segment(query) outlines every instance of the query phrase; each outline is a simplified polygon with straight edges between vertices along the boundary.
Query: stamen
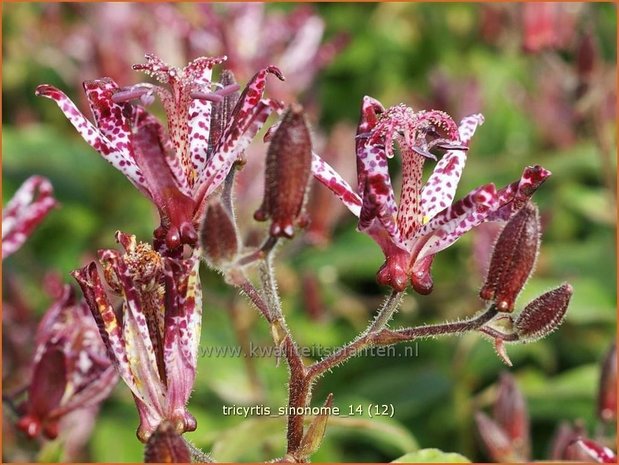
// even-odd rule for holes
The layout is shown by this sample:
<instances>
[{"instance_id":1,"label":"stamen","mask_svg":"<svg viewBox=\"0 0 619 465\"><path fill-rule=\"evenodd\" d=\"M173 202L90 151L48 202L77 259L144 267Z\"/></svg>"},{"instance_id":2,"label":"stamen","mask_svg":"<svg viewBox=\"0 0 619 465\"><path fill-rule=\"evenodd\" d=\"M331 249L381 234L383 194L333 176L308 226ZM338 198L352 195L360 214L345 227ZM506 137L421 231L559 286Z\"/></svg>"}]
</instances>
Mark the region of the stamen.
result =
<instances>
[{"instance_id":1,"label":"stamen","mask_svg":"<svg viewBox=\"0 0 619 465\"><path fill-rule=\"evenodd\" d=\"M223 101L224 97L219 94L220 93L206 92L201 92L195 91L190 93L191 99L207 100L215 103L219 103Z\"/></svg>"},{"instance_id":2,"label":"stamen","mask_svg":"<svg viewBox=\"0 0 619 465\"><path fill-rule=\"evenodd\" d=\"M231 84L221 88L214 92L218 95L224 97L228 96L239 90L240 90L241 86L238 84Z\"/></svg>"},{"instance_id":3,"label":"stamen","mask_svg":"<svg viewBox=\"0 0 619 465\"><path fill-rule=\"evenodd\" d=\"M152 92L151 88L145 87L134 87L129 89L120 91L115 93L112 97L112 101L115 103L124 103L133 100L140 99L147 94Z\"/></svg>"}]
</instances>

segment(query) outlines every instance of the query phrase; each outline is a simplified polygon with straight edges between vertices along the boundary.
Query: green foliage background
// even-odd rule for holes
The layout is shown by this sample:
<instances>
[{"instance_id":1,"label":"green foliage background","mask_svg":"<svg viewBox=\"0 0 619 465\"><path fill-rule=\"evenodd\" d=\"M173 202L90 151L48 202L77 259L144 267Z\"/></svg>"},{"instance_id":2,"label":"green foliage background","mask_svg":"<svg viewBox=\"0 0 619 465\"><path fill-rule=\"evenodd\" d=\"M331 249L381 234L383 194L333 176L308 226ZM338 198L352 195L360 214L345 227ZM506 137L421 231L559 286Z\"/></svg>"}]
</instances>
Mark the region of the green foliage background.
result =
<instances>
[{"instance_id":1,"label":"green foliage background","mask_svg":"<svg viewBox=\"0 0 619 465\"><path fill-rule=\"evenodd\" d=\"M595 139L596 129L611 135L613 148L615 120L607 121L603 127L578 127L575 142L561 147L546 141L520 94L538 86L541 56L522 53L517 32L501 46L486 43L480 35L481 7L475 4L316 4L325 21L327 38L345 30L351 37L346 50L320 75L313 89L321 106L319 126L327 135L337 121L356 122L362 95L372 95L387 105L419 102L431 95L430 75L438 69L454 83L472 79L479 86L486 124L477 131L459 191L460 195L487 181L502 185L517 178L525 165L542 164L554 174L535 196L544 219L544 234L538 269L519 300L520 307L540 293L567 280L574 286L574 297L564 326L547 339L530 345L509 347L514 373L528 401L533 428L534 458L545 458L551 430L562 420L583 419L590 428L595 424L594 410L600 359L615 335L616 305L615 194L604 180L606 167ZM42 6L33 4L4 4L3 134L2 141L4 203L27 176L37 173L51 178L60 204L19 252L5 262L2 273L15 275L26 290L32 306L42 313L49 303L40 286L45 272L56 269L70 282L68 273L92 258L96 249L115 247L113 233L120 228L147 241L157 222L154 209L126 180L78 137L53 104L33 96L37 83L53 83L77 99L78 92L52 68L15 52L10 41L28 33ZM343 411L349 405L394 404L395 418L339 418L331 422L323 448L314 457L315 461L389 461L422 447L460 453L473 460L485 459L476 439L472 413L492 402L492 385L505 367L482 337L471 335L460 338L419 342L415 357L358 357L325 377L316 387L314 402L319 405L330 391ZM356 232L353 217L346 217L337 227L330 244L322 248L303 246L302 239L281 248L278 270L287 318L301 345L335 347L356 336L386 293L375 284L374 276L383 259L374 242ZM200 358L197 385L189 407L200 423L197 431L188 435L197 446L213 451L217 460L262 460L283 454L283 420L222 415L222 406L263 404L276 408L285 404L287 369L272 359L253 359L260 386L251 383L245 358ZM412 325L471 315L481 307L476 294L483 278L474 271L470 234L438 257L434 267L435 291L428 297L409 295L393 325ZM233 300L239 325L247 329L254 345L269 345L269 331L242 299L235 299L218 274L204 270L203 281L205 296L202 346L237 346L229 309ZM134 434L138 418L128 390L122 383L104 404L91 441L88 459L95 461L140 461L143 451ZM613 4L590 4L583 13L594 28L605 61L615 62L616 14ZM303 273L317 275L325 314L317 321L309 315L300 290ZM559 58L573 64L576 56L564 52ZM611 170L616 171L616 152L612 150ZM269 5L273 9L290 9L291 5Z\"/></svg>"}]
</instances>

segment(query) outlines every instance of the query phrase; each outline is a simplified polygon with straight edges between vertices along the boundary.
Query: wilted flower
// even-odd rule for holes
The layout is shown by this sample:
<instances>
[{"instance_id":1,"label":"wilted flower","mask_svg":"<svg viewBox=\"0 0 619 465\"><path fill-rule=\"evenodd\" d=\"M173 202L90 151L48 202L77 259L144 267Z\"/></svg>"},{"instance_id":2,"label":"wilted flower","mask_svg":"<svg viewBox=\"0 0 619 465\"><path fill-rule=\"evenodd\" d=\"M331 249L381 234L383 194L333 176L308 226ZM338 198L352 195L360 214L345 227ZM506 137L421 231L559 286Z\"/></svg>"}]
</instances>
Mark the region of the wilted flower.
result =
<instances>
[{"instance_id":1,"label":"wilted flower","mask_svg":"<svg viewBox=\"0 0 619 465\"><path fill-rule=\"evenodd\" d=\"M56 204L51 183L46 178L39 176L32 176L24 182L9 201L3 210L2 223L2 259L6 258L21 247L34 230Z\"/></svg>"},{"instance_id":2,"label":"wilted flower","mask_svg":"<svg viewBox=\"0 0 619 465\"><path fill-rule=\"evenodd\" d=\"M284 78L274 65L262 69L250 81L226 119L211 116L218 113L217 105L230 103L224 99L239 90L236 84L223 85L211 82L212 68L227 58L198 58L181 70L167 65L152 55L147 55L147 64L135 66L169 87L144 83L121 89L111 78L85 82L84 87L94 115L96 126L86 119L64 93L48 84L37 87L37 94L53 99L85 140L124 175L158 207L162 224L155 232L157 245L164 244L170 251L182 244L194 245L198 239L196 231L208 198L222 183L234 163L242 160L243 153L272 111L282 108L279 102L262 98L268 73ZM159 96L167 114L169 130L167 134L160 122L140 105L134 105L128 102L138 99L143 103L150 103L155 95Z\"/></svg>"},{"instance_id":3,"label":"wilted flower","mask_svg":"<svg viewBox=\"0 0 619 465\"><path fill-rule=\"evenodd\" d=\"M77 410L96 406L109 395L116 383L117 375L111 362L106 354L106 348L101 339L95 323L84 301L76 301L74 293L69 286L65 286L63 293L47 312L38 327L35 339L36 349L34 357L32 374L28 390L28 397L23 407L24 414L18 422L18 427L31 437L35 437L42 433L51 440L59 435L59 421L68 414Z\"/></svg>"},{"instance_id":4,"label":"wilted flower","mask_svg":"<svg viewBox=\"0 0 619 465\"><path fill-rule=\"evenodd\" d=\"M189 259L176 259L163 256L144 243L137 243L135 237L118 232L116 238L126 251L100 250L99 257L109 290L107 291L94 262L82 269L74 272L96 321L111 358L122 378L133 393L141 420L138 432L139 439L145 443L164 420L171 421L178 434L196 429L196 421L186 408L195 378L202 309L201 304L201 290L198 271L199 261L197 249ZM122 302L119 312L115 311L114 303L120 298Z\"/></svg>"},{"instance_id":5,"label":"wilted flower","mask_svg":"<svg viewBox=\"0 0 619 465\"><path fill-rule=\"evenodd\" d=\"M524 206L528 199L551 173L540 166L527 167L519 180L499 190L491 183L475 189L459 201L452 203L465 162L467 146L478 125L482 124L484 118L479 114L463 118L459 128L447 114L436 110L415 112L402 104L385 110L379 102L365 96L357 136L358 193L354 191L336 172L316 155L313 161L313 174L340 198L352 212L360 218L358 229L370 235L381 247L386 259L377 276L378 282L400 291L406 289L408 278L416 291L423 294L431 292L433 286L430 270L434 255L449 246L470 229L486 221L506 221ZM397 142L402 159L402 186L400 202L397 206L386 161L394 155L393 146ZM447 151L424 186L422 182L422 168L426 158L437 159L430 151L436 148Z\"/></svg>"}]
</instances>

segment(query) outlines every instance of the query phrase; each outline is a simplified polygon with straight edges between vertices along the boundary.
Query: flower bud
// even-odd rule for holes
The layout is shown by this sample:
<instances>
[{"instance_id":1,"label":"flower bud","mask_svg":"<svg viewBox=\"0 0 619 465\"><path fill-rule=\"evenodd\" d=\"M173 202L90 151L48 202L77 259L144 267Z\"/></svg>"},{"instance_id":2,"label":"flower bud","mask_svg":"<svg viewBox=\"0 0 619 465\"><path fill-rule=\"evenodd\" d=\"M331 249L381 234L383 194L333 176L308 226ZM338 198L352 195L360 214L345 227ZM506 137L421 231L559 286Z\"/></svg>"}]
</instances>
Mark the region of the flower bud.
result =
<instances>
[{"instance_id":1,"label":"flower bud","mask_svg":"<svg viewBox=\"0 0 619 465\"><path fill-rule=\"evenodd\" d=\"M293 103L285 114L281 123L273 135L270 144L267 154L265 176L265 190L263 202L260 208L255 212L254 217L257 221L264 221L271 217L270 235L274 237L293 237L295 225L305 226L306 220L302 214L308 185L311 173L312 149L310 134L301 106Z\"/></svg>"},{"instance_id":2,"label":"flower bud","mask_svg":"<svg viewBox=\"0 0 619 465\"><path fill-rule=\"evenodd\" d=\"M600 419L605 422L614 422L617 417L617 364L616 343L613 343L604 360L602 367L599 387L598 402L598 407L597 412Z\"/></svg>"},{"instance_id":3,"label":"flower bud","mask_svg":"<svg viewBox=\"0 0 619 465\"><path fill-rule=\"evenodd\" d=\"M567 448L570 445L576 440L586 434L582 424L578 424L572 425L567 422L562 422L556 431L551 442L550 455L550 460L565 460L565 456Z\"/></svg>"},{"instance_id":4,"label":"flower bud","mask_svg":"<svg viewBox=\"0 0 619 465\"><path fill-rule=\"evenodd\" d=\"M530 201L515 215L508 222L500 234L495 245L485 283L480 292L480 297L485 300L493 300L500 311L507 312L513 312L514 303L532 271L538 254L540 239L540 222L537 208Z\"/></svg>"},{"instance_id":5,"label":"flower bud","mask_svg":"<svg viewBox=\"0 0 619 465\"><path fill-rule=\"evenodd\" d=\"M561 323L565 315L573 290L571 285L564 283L563 285L538 297L529 303L516 319L514 326L519 337L523 342L528 342L543 338L557 328Z\"/></svg>"},{"instance_id":6,"label":"flower bud","mask_svg":"<svg viewBox=\"0 0 619 465\"><path fill-rule=\"evenodd\" d=\"M323 413L318 415L313 419L301 441L298 451L294 455L300 459L305 459L309 457L319 449L325 434L327 422L329 417L328 413ZM330 392L323 406L324 411L328 412L333 403L333 394Z\"/></svg>"},{"instance_id":7,"label":"flower bud","mask_svg":"<svg viewBox=\"0 0 619 465\"><path fill-rule=\"evenodd\" d=\"M502 427L509 437L515 450L520 458L526 459L529 457L530 451L529 419L525 400L514 379L510 373L505 372L501 375L497 398L494 405L494 417L498 424Z\"/></svg>"},{"instance_id":8,"label":"flower bud","mask_svg":"<svg viewBox=\"0 0 619 465\"><path fill-rule=\"evenodd\" d=\"M167 421L163 421L159 426L155 432L150 436L145 447L145 452L144 459L145 463L191 463L191 454L184 440L177 432L172 424Z\"/></svg>"},{"instance_id":9,"label":"flower bud","mask_svg":"<svg viewBox=\"0 0 619 465\"><path fill-rule=\"evenodd\" d=\"M514 450L507 434L495 421L482 412L478 412L475 416L478 431L483 444L489 457L496 462L510 462L514 461Z\"/></svg>"},{"instance_id":10,"label":"flower bud","mask_svg":"<svg viewBox=\"0 0 619 465\"><path fill-rule=\"evenodd\" d=\"M239 241L236 226L232 215L224 206L221 201L216 200L209 203L204 216L200 233L200 239L204 256L209 265L216 268L220 268L233 261L239 250Z\"/></svg>"},{"instance_id":11,"label":"flower bud","mask_svg":"<svg viewBox=\"0 0 619 465\"><path fill-rule=\"evenodd\" d=\"M571 461L598 463L617 463L615 454L611 449L591 440L580 438L575 441L567 447L564 459Z\"/></svg>"}]
</instances>

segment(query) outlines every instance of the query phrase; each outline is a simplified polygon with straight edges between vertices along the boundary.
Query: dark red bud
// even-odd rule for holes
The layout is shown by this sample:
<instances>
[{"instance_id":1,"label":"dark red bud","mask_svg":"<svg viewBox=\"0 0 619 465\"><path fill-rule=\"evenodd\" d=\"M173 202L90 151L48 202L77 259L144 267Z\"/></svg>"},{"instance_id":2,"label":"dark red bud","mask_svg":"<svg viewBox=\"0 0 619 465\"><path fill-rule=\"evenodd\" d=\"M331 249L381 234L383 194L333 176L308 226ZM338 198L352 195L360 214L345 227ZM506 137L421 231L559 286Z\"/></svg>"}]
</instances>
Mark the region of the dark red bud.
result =
<instances>
[{"instance_id":1,"label":"dark red bud","mask_svg":"<svg viewBox=\"0 0 619 465\"><path fill-rule=\"evenodd\" d=\"M559 287L544 294L538 297L528 304L515 321L514 326L519 337L523 342L528 342L542 338L554 331L562 322L568 307L569 302L573 292L572 286L566 283Z\"/></svg>"},{"instance_id":2,"label":"dark red bud","mask_svg":"<svg viewBox=\"0 0 619 465\"><path fill-rule=\"evenodd\" d=\"M209 204L204 215L200 232L200 241L204 252L204 256L209 264L217 268L223 266L233 261L239 249L239 241L235 223L231 213L227 210L219 200L215 200Z\"/></svg>"},{"instance_id":3,"label":"dark red bud","mask_svg":"<svg viewBox=\"0 0 619 465\"><path fill-rule=\"evenodd\" d=\"M218 267L224 266L234 260L239 249L239 241L236 226L231 214L218 199L210 203L207 208L204 217L201 229L200 239L204 255L207 261L211 266Z\"/></svg>"},{"instance_id":4,"label":"dark red bud","mask_svg":"<svg viewBox=\"0 0 619 465\"><path fill-rule=\"evenodd\" d=\"M565 455L565 460L582 462L599 463L617 463L616 456L615 454L611 449L591 440L582 438L575 441L567 447Z\"/></svg>"},{"instance_id":5,"label":"dark red bud","mask_svg":"<svg viewBox=\"0 0 619 465\"><path fill-rule=\"evenodd\" d=\"M606 355L602 365L599 388L598 401L598 417L605 422L615 422L617 415L617 362L616 343L613 343L610 349Z\"/></svg>"},{"instance_id":6,"label":"dark red bud","mask_svg":"<svg viewBox=\"0 0 619 465\"><path fill-rule=\"evenodd\" d=\"M495 244L486 280L480 292L480 298L493 301L499 310L505 312L512 312L515 301L532 272L538 254L540 239L540 222L537 208L531 203L527 203L520 211L509 220L500 234Z\"/></svg>"},{"instance_id":7,"label":"dark red bud","mask_svg":"<svg viewBox=\"0 0 619 465\"><path fill-rule=\"evenodd\" d=\"M488 455L491 459L497 462L510 462L514 461L515 454L510 439L505 431L492 419L482 412L478 412L475 416L477 427L481 440Z\"/></svg>"},{"instance_id":8,"label":"dark red bud","mask_svg":"<svg viewBox=\"0 0 619 465\"><path fill-rule=\"evenodd\" d=\"M159 425L157 430L150 436L145 447L144 461L147 463L191 463L191 454L184 440L177 432L172 423L165 421Z\"/></svg>"},{"instance_id":9,"label":"dark red bud","mask_svg":"<svg viewBox=\"0 0 619 465\"><path fill-rule=\"evenodd\" d=\"M510 373L505 372L501 375L498 392L497 399L494 405L494 417L497 422L504 430L511 440L514 448L517 452L519 457L528 459L530 452L530 443L529 420L526 402L513 377Z\"/></svg>"},{"instance_id":10,"label":"dark red bud","mask_svg":"<svg viewBox=\"0 0 619 465\"><path fill-rule=\"evenodd\" d=\"M262 205L253 216L258 222L271 218L270 234L274 237L293 237L294 231L294 226L304 221L302 214L311 173L312 149L310 134L301 105L293 104L285 114L281 123L273 135L267 154L265 176L265 192Z\"/></svg>"}]
</instances>

